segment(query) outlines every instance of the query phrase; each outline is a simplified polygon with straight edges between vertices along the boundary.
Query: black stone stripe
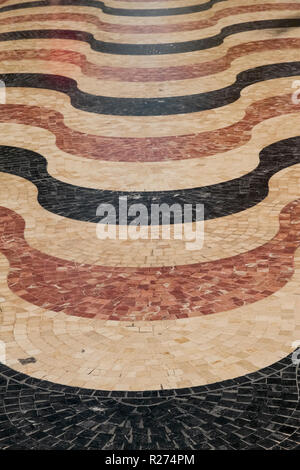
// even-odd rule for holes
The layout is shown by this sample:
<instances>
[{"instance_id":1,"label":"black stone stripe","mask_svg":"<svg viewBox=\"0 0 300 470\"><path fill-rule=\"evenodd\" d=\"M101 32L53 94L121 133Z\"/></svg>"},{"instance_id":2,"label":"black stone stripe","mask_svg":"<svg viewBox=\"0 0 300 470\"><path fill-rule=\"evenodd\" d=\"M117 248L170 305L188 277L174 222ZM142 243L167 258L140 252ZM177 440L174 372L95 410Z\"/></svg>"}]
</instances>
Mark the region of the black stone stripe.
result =
<instances>
[{"instance_id":1,"label":"black stone stripe","mask_svg":"<svg viewBox=\"0 0 300 470\"><path fill-rule=\"evenodd\" d=\"M104 2L92 0L56 0L54 4L51 0L42 0L40 1L34 1L11 5L0 8L0 12L3 12L28 8L32 8L48 6L70 6L80 6L97 8L102 10L106 14L117 16L145 17L168 16L188 14L209 10L214 5L221 2L228 1L226 0L211 0L201 4L184 7L161 9L128 9L114 8L107 6Z\"/></svg>"},{"instance_id":2,"label":"black stone stripe","mask_svg":"<svg viewBox=\"0 0 300 470\"><path fill-rule=\"evenodd\" d=\"M0 146L0 171L16 175L31 181L38 188L38 200L42 207L51 212L72 219L96 223L103 218L96 216L97 207L102 203L108 203L113 205L118 215L119 197L127 196L128 206L139 203L144 204L151 215L151 204L180 204L181 208L186 204L193 204L193 221L197 220L195 203L204 204L205 219L213 219L236 213L249 208L260 202L267 196L269 179L277 172L292 165L300 163L300 137L295 137L277 142L263 149L260 153L260 163L254 170L241 177L218 184L208 186L182 190L142 192L132 192L101 190L81 187L69 184L56 179L49 175L47 171L47 162L44 157L34 152L20 148ZM137 216L127 218L129 223ZM147 224L151 223L150 216ZM175 222L171 216L171 223ZM116 223L120 223L117 218Z\"/></svg>"},{"instance_id":3,"label":"black stone stripe","mask_svg":"<svg viewBox=\"0 0 300 470\"><path fill-rule=\"evenodd\" d=\"M70 97L71 103L75 108L88 112L107 115L126 116L152 116L182 114L198 112L217 108L228 105L239 99L241 91L246 87L259 82L286 77L300 76L300 62L289 62L285 63L261 66L238 73L236 80L233 84L221 89L193 95L159 98L121 98L93 95L78 89L76 81L63 76L46 74L28 74L24 73L0 74L0 79L4 82L6 87L18 87L37 88L53 90L64 93Z\"/></svg>"},{"instance_id":4,"label":"black stone stripe","mask_svg":"<svg viewBox=\"0 0 300 470\"><path fill-rule=\"evenodd\" d=\"M96 450L105 449L104 459L117 450L125 451L140 450L139 455L147 460L154 449L164 455L169 448L175 456L178 449L185 449L184 455L195 456L195 463L201 463L201 454L194 450L284 450L299 449L299 404L298 396L300 369L292 362L292 354L277 362L250 374L217 383L195 387L160 390L130 391L108 391L68 386L34 378L0 364L0 414L1 430L0 449L11 450L64 450Z\"/></svg>"},{"instance_id":5,"label":"black stone stripe","mask_svg":"<svg viewBox=\"0 0 300 470\"><path fill-rule=\"evenodd\" d=\"M232 35L248 31L256 31L267 29L277 29L296 28L300 27L300 18L283 19L265 20L240 23L224 27L221 32L211 37L191 41L159 44L129 44L123 43L107 42L96 40L92 34L84 31L68 30L29 30L8 32L0 34L0 41L22 40L29 39L66 39L82 41L88 43L93 50L105 53L123 55L156 55L181 53L185 53L212 48L217 46L223 43L224 39Z\"/></svg>"}]
</instances>

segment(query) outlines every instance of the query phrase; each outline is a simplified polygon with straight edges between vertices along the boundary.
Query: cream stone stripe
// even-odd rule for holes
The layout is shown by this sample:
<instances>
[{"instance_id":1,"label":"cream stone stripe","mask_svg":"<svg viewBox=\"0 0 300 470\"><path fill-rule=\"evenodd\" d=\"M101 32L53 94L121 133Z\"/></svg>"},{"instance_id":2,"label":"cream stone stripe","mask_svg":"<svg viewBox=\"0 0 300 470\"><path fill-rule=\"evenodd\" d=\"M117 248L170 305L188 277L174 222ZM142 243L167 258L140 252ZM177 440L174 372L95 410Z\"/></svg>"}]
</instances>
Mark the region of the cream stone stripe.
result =
<instances>
[{"instance_id":1,"label":"cream stone stripe","mask_svg":"<svg viewBox=\"0 0 300 470\"><path fill-rule=\"evenodd\" d=\"M50 175L69 184L99 189L122 191L161 191L185 189L216 184L242 176L253 170L259 164L259 152L268 145L283 139L300 135L300 113L293 113L266 120L254 127L250 141L229 151L222 152L203 158L197 158L185 160L174 160L159 162L113 162L87 159L78 155L73 155L60 150L56 145L54 135L47 130L25 125L10 123L0 123L0 145L7 145L31 150L45 157L48 163L47 169Z\"/></svg>"},{"instance_id":2,"label":"cream stone stripe","mask_svg":"<svg viewBox=\"0 0 300 470\"><path fill-rule=\"evenodd\" d=\"M103 13L101 9L91 7L71 5L69 6L56 5L54 4L50 6L26 8L18 10L12 10L0 13L0 18L2 18L24 14L30 10L30 13L38 13L42 14L47 12L58 13L64 12L83 13L91 14L98 17L101 20L111 24L144 25L150 25L179 24L187 22L208 19L218 12L225 9L230 8L245 6L245 0L230 0L230 3L226 1L215 4L210 9L200 12L186 14L163 16L136 17L112 15ZM0 6L5 6L23 3L27 3L28 0L19 1L17 0L9 0ZM251 5L262 5L261 0L251 0ZM287 3L283 1L278 2L278 0L268 0L267 4ZM156 9L160 9L157 3L153 8ZM124 4L123 9L131 9ZM291 3L296 3L295 0Z\"/></svg>"},{"instance_id":3,"label":"cream stone stripe","mask_svg":"<svg viewBox=\"0 0 300 470\"><path fill-rule=\"evenodd\" d=\"M233 378L250 373L274 363L293 351L292 342L300 338L300 319L298 313L300 306L299 288L300 276L300 255L298 250L295 257L295 273L292 279L278 292L255 303L217 314L172 321L138 322L133 323L105 321L68 316L43 309L28 303L12 293L7 287L6 276L9 266L4 256L0 258L1 268L0 287L1 291L0 334L6 345L6 362L9 367L31 376L66 385L109 390L138 390L196 386ZM36 357L36 363L22 365L18 359Z\"/></svg>"},{"instance_id":4,"label":"cream stone stripe","mask_svg":"<svg viewBox=\"0 0 300 470\"><path fill-rule=\"evenodd\" d=\"M300 11L300 4L299 11L290 9L275 11L266 11L238 14L229 16L219 20L217 24L206 28L197 29L190 31L169 32L161 33L148 33L142 34L138 33L111 32L105 31L90 22L84 22L68 20L57 20L39 21L35 19L33 14L32 19L25 22L5 25L0 25L0 32L27 30L54 29L84 31L93 34L95 39L101 41L117 43L142 44L153 44L176 43L195 40L212 37L220 33L222 28L233 25L262 20L266 20L266 12L268 20L279 19L295 18ZM31 9L26 9L26 14L31 15ZM257 35L261 31L254 31ZM0 20L3 18L0 14ZM68 12L73 12L73 9Z\"/></svg>"},{"instance_id":5,"label":"cream stone stripe","mask_svg":"<svg viewBox=\"0 0 300 470\"><path fill-rule=\"evenodd\" d=\"M130 68L148 68L191 65L202 63L209 62L224 57L229 49L245 43L258 40L273 39L278 32L273 29L259 31L259 38L256 31L245 32L236 34L225 39L223 44L213 48L199 51L173 54L146 56L107 54L94 51L90 47L86 42L77 41L68 39L36 39L16 40L1 42L1 50L4 51L10 50L39 49L61 49L79 52L85 55L87 60L97 65L104 66L112 66ZM300 28L291 28L280 33L280 38L300 38Z\"/></svg>"},{"instance_id":6,"label":"cream stone stripe","mask_svg":"<svg viewBox=\"0 0 300 470\"><path fill-rule=\"evenodd\" d=\"M63 113L65 125L72 129L90 134L98 135L130 138L131 137L139 138L161 136L184 135L214 130L230 125L241 120L245 114L246 108L254 102L270 97L293 92L292 85L295 80L299 80L299 76L290 77L271 80L254 84L242 90L240 98L233 103L222 107L196 113L162 116L115 116L95 114L74 108L70 103L70 98L65 94L51 90L28 88L9 87L6 91L6 104L20 104L44 107Z\"/></svg>"},{"instance_id":7,"label":"cream stone stripe","mask_svg":"<svg viewBox=\"0 0 300 470\"><path fill-rule=\"evenodd\" d=\"M174 240L172 234L172 226L170 240L162 239L160 231L160 239L156 240L101 240L96 237L96 224L68 219L47 211L38 204L36 187L28 181L14 175L0 173L0 205L13 210L23 217L25 221L25 238L30 246L52 256L75 262L108 266L136 267L149 266L171 266L211 261L237 255L258 247L272 239L279 229L279 213L286 204L300 197L300 163L276 173L269 181L269 194L263 201L251 208L229 216L205 221L204 226L204 243L202 249L191 251L186 249L186 240ZM193 225L194 231L197 226Z\"/></svg>"},{"instance_id":8,"label":"cream stone stripe","mask_svg":"<svg viewBox=\"0 0 300 470\"><path fill-rule=\"evenodd\" d=\"M241 72L257 67L272 64L299 61L299 48L295 47L294 49L266 51L256 53L248 54L237 59L233 62L230 68L215 74L192 79L158 82L123 82L121 87L120 82L112 79L102 80L84 74L78 66L68 63L57 62L50 60L41 60L37 59L23 60L6 60L0 62L0 73L39 73L61 75L74 79L77 83L79 89L87 93L98 95L121 98L145 98L172 97L196 94L217 90L235 83L237 75Z\"/></svg>"}]
</instances>

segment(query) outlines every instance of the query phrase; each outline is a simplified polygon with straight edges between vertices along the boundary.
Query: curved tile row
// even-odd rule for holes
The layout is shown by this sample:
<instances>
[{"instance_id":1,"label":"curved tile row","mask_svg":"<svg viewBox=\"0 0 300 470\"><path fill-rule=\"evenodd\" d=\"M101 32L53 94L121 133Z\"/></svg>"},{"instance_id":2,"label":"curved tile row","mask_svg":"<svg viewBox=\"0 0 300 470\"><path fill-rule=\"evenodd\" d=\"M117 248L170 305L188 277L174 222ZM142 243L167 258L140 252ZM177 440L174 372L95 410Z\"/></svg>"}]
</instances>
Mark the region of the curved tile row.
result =
<instances>
[{"instance_id":1,"label":"curved tile row","mask_svg":"<svg viewBox=\"0 0 300 470\"><path fill-rule=\"evenodd\" d=\"M6 87L6 103L30 106L36 107L38 102L40 109L45 107L52 111L56 111L63 114L65 124L73 130L89 134L93 134L103 137L117 138L140 139L141 143L144 138L160 137L183 136L196 134L213 131L236 123L244 117L245 111L251 104L262 99L274 97L281 95L290 95L292 102L292 84L300 75L293 78L285 77L256 83L242 91L240 98L234 102L218 110L213 109L196 113L182 115L142 116L118 116L93 113L78 109L71 105L69 95L52 90L32 88L12 87Z\"/></svg>"},{"instance_id":2,"label":"curved tile row","mask_svg":"<svg viewBox=\"0 0 300 470\"><path fill-rule=\"evenodd\" d=\"M209 386L169 391L162 390L138 393L130 392L106 392L67 387L42 380L37 380L15 371L1 364L0 368L1 380L0 392L5 395L1 418L7 430L0 444L1 449L102 449L106 450L171 449L181 448L188 449L217 449L221 450L246 449L297 449L299 445L299 410L298 399L299 373L289 356L251 375ZM154 415L160 419L153 419Z\"/></svg>"},{"instance_id":3,"label":"curved tile row","mask_svg":"<svg viewBox=\"0 0 300 470\"><path fill-rule=\"evenodd\" d=\"M298 11L300 7L298 3L285 3L275 4L271 4L259 5L260 4L252 5L238 6L222 10L217 12L208 19L200 20L194 20L182 23L158 25L146 25L120 24L108 23L101 20L95 15L84 13L59 13L61 12L42 14L32 14L5 18L0 20L0 25L15 24L28 21L58 21L62 20L71 21L86 22L95 25L102 31L122 33L143 34L156 34L189 31L193 31L210 27L216 25L220 20L229 16L243 14L270 11Z\"/></svg>"},{"instance_id":4,"label":"curved tile row","mask_svg":"<svg viewBox=\"0 0 300 470\"><path fill-rule=\"evenodd\" d=\"M276 236L270 241L262 246L243 254L221 260L184 266L153 268L124 268L104 267L74 263L46 255L30 247L24 239L25 221L14 212L3 207L0 211L0 216L2 220L0 250L9 260L10 270L7 283L10 289L22 298L35 305L46 307L56 312L63 311L68 315L72 315L93 318L128 321L184 318L192 316L206 315L225 311L260 300L282 288L292 276L294 253L300 243L298 230L299 224L300 202L296 200L285 207L280 215L280 229Z\"/></svg>"},{"instance_id":5,"label":"curved tile row","mask_svg":"<svg viewBox=\"0 0 300 470\"><path fill-rule=\"evenodd\" d=\"M192 205L192 221L201 220L202 213L196 211L196 204L204 204L204 220L227 216L249 208L262 201L268 195L268 181L274 174L283 169L300 162L299 149L300 137L294 137L271 144L260 152L260 163L254 170L241 177L218 184L183 190L142 192L111 191L80 187L63 182L52 177L47 171L47 160L37 153L22 149L12 147L0 146L0 171L10 173L29 180L38 188L38 201L46 210L69 218L96 223L104 218L96 215L97 207L103 203L112 204L115 208L119 208L119 198L126 196L128 206L138 203L144 205L148 212L148 221L151 225L151 205L164 204L168 205L179 204L182 209L186 203ZM130 223L136 219L136 214L127 218ZM172 212L169 223L174 223L174 214ZM118 212L114 223L120 224Z\"/></svg>"},{"instance_id":6,"label":"curved tile row","mask_svg":"<svg viewBox=\"0 0 300 470\"><path fill-rule=\"evenodd\" d=\"M296 18L264 20L241 23L222 28L221 32L212 37L178 43L154 44L126 44L100 41L95 39L93 34L84 31L51 29L51 30L44 29L40 30L17 31L0 33L0 42L6 41L30 39L67 39L85 42L89 44L92 50L108 54L129 55L157 55L185 53L213 48L222 44L224 39L232 35L249 31L258 31L268 29L274 29L299 28L300 24L300 19Z\"/></svg>"},{"instance_id":7,"label":"curved tile row","mask_svg":"<svg viewBox=\"0 0 300 470\"><path fill-rule=\"evenodd\" d=\"M92 113L119 116L160 116L193 113L214 109L228 105L238 100L243 89L253 84L270 80L287 77L293 77L300 74L300 62L288 62L257 67L238 73L235 83L218 90L191 95L161 98L117 98L90 94L79 89L76 81L67 77L49 74L29 73L18 73L0 74L0 79L4 82L6 87L38 88L56 91L68 95L71 101L72 106L78 109Z\"/></svg>"},{"instance_id":8,"label":"curved tile row","mask_svg":"<svg viewBox=\"0 0 300 470\"><path fill-rule=\"evenodd\" d=\"M259 152L268 145L277 141L300 135L300 126L299 113L295 112L291 114L283 114L266 120L254 127L248 136L248 140L241 148L237 147L230 150L223 149L208 158L194 158L186 160L178 160L147 162L116 162L104 160L92 160L81 156L79 148L74 156L63 151L56 145L54 135L45 129L3 120L0 124L0 145L16 147L29 150L37 153L41 152L47 157L48 167L48 173L53 177L66 183L83 187L105 190L120 191L161 191L180 190L217 184L243 176L254 169L259 162ZM43 146L41 150L41 141Z\"/></svg>"},{"instance_id":9,"label":"curved tile row","mask_svg":"<svg viewBox=\"0 0 300 470\"><path fill-rule=\"evenodd\" d=\"M269 241L275 236L279 228L278 222L280 213L283 207L297 198L300 178L300 165L294 165L274 175L269 181L269 195L259 204L247 210L225 217L206 221L204 227L204 236L203 245L190 251L186 249L187 235L181 226L182 239L174 239L173 226L161 226L157 232L157 239L133 239L120 240L118 234L118 226L111 228L116 231L116 238L97 238L94 224L90 224L72 219L65 218L44 210L37 200L36 195L36 188L28 181L12 175L0 173L0 204L20 215L25 221L25 238L30 246L46 254L74 262L104 266L135 267L189 265L195 263L219 260L237 255L256 248ZM165 228L170 231L170 238L166 240L162 233ZM195 234L196 229L201 229L201 224L193 223L192 228ZM130 257L133 249L135 253L134 258ZM225 232L227 237L222 237Z\"/></svg>"},{"instance_id":10,"label":"curved tile row","mask_svg":"<svg viewBox=\"0 0 300 470\"><path fill-rule=\"evenodd\" d=\"M208 62L202 62L190 65L162 67L140 67L136 68L132 67L102 66L91 62L86 55L79 52L67 49L35 49L11 50L0 52L0 61L17 60L40 60L66 63L79 66L82 72L87 76L103 80L118 80L128 82L158 82L182 80L204 77L224 71L228 70L233 62L237 59L249 54L267 51L277 51L297 49L300 45L300 39L296 38L284 38L277 39L254 41L237 45L230 48L224 56Z\"/></svg>"},{"instance_id":11,"label":"curved tile row","mask_svg":"<svg viewBox=\"0 0 300 470\"><path fill-rule=\"evenodd\" d=\"M86 42L69 39L59 39L55 40L55 47L69 50L73 52L78 52L84 54L88 60L94 64L107 67L128 68L132 66L134 68L164 68L169 66L181 66L210 62L227 54L231 47L258 40L256 31L250 31L229 37L219 46L215 48L179 54L176 55L176 65L174 63L174 54L160 55L133 55L107 54L100 53L91 49L90 45ZM26 41L14 40L5 41L1 43L1 51L34 49L53 49L53 42L47 38L43 39L27 38ZM280 34L280 39L296 39L300 37L300 28L287 28ZM267 40L272 39L273 34L273 30L266 29L261 31L259 35L259 40ZM20 31L28 29L25 24L17 27L2 28L7 32L15 29ZM53 30L48 24L47 30ZM274 40L276 36L274 30ZM249 68L246 64L245 69Z\"/></svg>"},{"instance_id":12,"label":"curved tile row","mask_svg":"<svg viewBox=\"0 0 300 470\"><path fill-rule=\"evenodd\" d=\"M67 6L83 6L101 9L103 13L110 15L136 17L151 17L189 14L208 10L217 3L227 1L225 0L210 0L205 3L201 3L198 5L193 5L185 7L161 9L130 9L112 8L106 5L104 2L96 0L57 0L55 3L56 6L62 5ZM2 12L11 11L28 8L50 6L54 4L49 0L37 0L39 1L34 1L5 6L0 8L0 13Z\"/></svg>"},{"instance_id":13,"label":"curved tile row","mask_svg":"<svg viewBox=\"0 0 300 470\"><path fill-rule=\"evenodd\" d=\"M147 100L165 100L166 98L175 100L177 97L182 103L182 99L186 94L187 86L189 91L188 95L196 97L200 94L203 96L207 93L225 89L235 83L238 75L246 70L252 70L262 66L269 66L290 63L292 63L300 58L296 48L282 50L272 50L272 56L269 51L253 53L247 56L248 62L246 67L242 60L234 61L230 68L213 76L209 75L201 79L197 78L187 80L157 82L153 83L122 82L122 88L118 81L110 80L103 80L84 75L77 67L72 64L64 64L62 73L62 63L54 61L49 62L36 60L6 61L1 63L1 71L4 75L8 73L29 74L35 74L37 70L41 74L50 74L57 77L61 76L75 81L78 90L89 95L118 99L125 99L138 100L142 99ZM257 88L259 83L263 85L264 81L258 81L249 91L253 93L253 88ZM276 85L280 79L275 77L272 81L272 85ZM247 94L248 90L241 90L241 95ZM293 79L290 79L290 84L289 91L291 91ZM262 97L269 96L267 91ZM286 79L287 83L289 77L280 77ZM151 102L152 108L156 103ZM183 119L178 116L178 121ZM112 109L114 103L110 103ZM166 116L174 116L173 113ZM107 119L103 114L102 118ZM176 116L172 119L176 120ZM109 104L105 106L108 108Z\"/></svg>"},{"instance_id":14,"label":"curved tile row","mask_svg":"<svg viewBox=\"0 0 300 470\"><path fill-rule=\"evenodd\" d=\"M215 130L187 135L167 137L123 138L94 135L72 129L65 124L63 114L45 107L13 104L1 105L0 122L10 122L43 128L55 134L57 147L68 153L90 159L117 162L154 162L180 160L200 158L217 154L237 148L248 142L250 138L250 132L257 125L265 120L286 114L298 113L300 107L292 103L291 94L263 99L253 103L246 109L243 118L235 123Z\"/></svg>"},{"instance_id":15,"label":"curved tile row","mask_svg":"<svg viewBox=\"0 0 300 470\"><path fill-rule=\"evenodd\" d=\"M12 22L14 12L2 13L0 26L2 32L11 32L23 30L37 30L41 29L52 30L70 30L81 31L91 33L95 41L106 44L135 45L141 46L146 45L161 47L162 44L186 45L194 41L206 41L210 38L214 38L226 28L247 23L262 21L266 20L266 13L261 11L237 14L233 16L226 16L220 20L217 24L204 28L184 31L179 33L176 31L158 33L152 32L126 32L126 28L131 25L125 21L109 23L116 26L121 23L122 29L120 32L116 31L106 31L107 25L102 30L96 22L97 16L89 14L90 10L86 8L76 7L72 11L75 17L69 19L56 17L52 7L48 7L43 9L32 9L26 10L27 15L17 17L15 23ZM268 11L268 21L275 21L297 17L297 10L287 8L278 10L276 9ZM248 32L238 32L240 33L230 35L225 41L226 42L229 38L234 39L246 34ZM70 7L61 7L61 15L68 15ZM44 18L38 25L35 14ZM247 34L251 34L255 37L255 30L250 30ZM184 52L182 55L195 53L196 51ZM205 49L201 48L198 52L206 50L211 50L211 48ZM150 54L142 56L148 58ZM85 21L85 13L87 16L87 21ZM78 11L79 17L75 16ZM20 21L23 16L24 22ZM155 57L152 53L150 56ZM159 21L157 26L161 24ZM104 22L104 25L109 24Z\"/></svg>"}]
</instances>

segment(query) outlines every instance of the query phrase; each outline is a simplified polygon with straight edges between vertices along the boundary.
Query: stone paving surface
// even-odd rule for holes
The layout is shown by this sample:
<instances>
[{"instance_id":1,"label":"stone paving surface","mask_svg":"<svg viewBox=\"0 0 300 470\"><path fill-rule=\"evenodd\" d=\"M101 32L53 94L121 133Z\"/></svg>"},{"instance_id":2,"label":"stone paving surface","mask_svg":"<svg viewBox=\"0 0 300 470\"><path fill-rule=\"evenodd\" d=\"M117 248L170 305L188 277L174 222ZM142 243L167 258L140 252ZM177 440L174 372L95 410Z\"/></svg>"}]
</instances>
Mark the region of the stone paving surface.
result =
<instances>
[{"instance_id":1,"label":"stone paving surface","mask_svg":"<svg viewBox=\"0 0 300 470\"><path fill-rule=\"evenodd\" d=\"M0 449L209 450L292 450L300 448L299 372L297 343L300 339L300 156L299 86L300 82L300 6L298 1L190 0L54 0L0 0L0 445ZM120 196L127 197L127 204L142 203L149 212L142 225L148 234L152 204L193 204L191 219L157 219L156 238L98 239L100 215L95 212L101 202L118 207ZM109 229L117 235L132 228L133 215L127 220L109 219ZM186 228L204 230L204 239L192 250L188 249ZM195 208L196 203L204 205L204 223ZM174 238L177 229L184 235L181 239ZM168 240L163 235L165 228L171 234Z\"/></svg>"}]
</instances>

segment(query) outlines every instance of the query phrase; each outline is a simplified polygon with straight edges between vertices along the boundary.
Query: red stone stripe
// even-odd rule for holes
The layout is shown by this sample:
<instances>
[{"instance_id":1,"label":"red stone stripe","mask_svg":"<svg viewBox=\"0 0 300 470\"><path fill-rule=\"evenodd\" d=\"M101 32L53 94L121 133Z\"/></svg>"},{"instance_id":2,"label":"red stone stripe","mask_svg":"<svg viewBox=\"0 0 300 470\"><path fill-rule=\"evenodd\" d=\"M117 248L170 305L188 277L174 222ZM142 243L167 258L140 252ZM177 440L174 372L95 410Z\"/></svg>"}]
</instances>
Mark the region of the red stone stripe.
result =
<instances>
[{"instance_id":1,"label":"red stone stripe","mask_svg":"<svg viewBox=\"0 0 300 470\"><path fill-rule=\"evenodd\" d=\"M0 122L9 122L34 126L46 129L53 133L56 137L56 146L67 153L91 159L110 161L141 162L177 160L205 157L236 148L251 140L251 131L255 125L267 119L282 115L299 112L299 105L292 105L291 94L268 98L254 103L246 109L244 118L238 122L220 129L190 135L163 137L131 138L96 136L71 129L64 124L63 114L49 109L36 106L16 105L12 104L0 105Z\"/></svg>"},{"instance_id":2,"label":"red stone stripe","mask_svg":"<svg viewBox=\"0 0 300 470\"><path fill-rule=\"evenodd\" d=\"M122 33L144 34L159 33L167 33L197 30L213 26L221 19L234 15L270 11L299 11L300 7L299 3L290 3L267 3L263 5L251 5L228 8L219 11L209 18L206 19L181 23L160 25L131 25L107 23L100 20L97 16L88 14L66 13L42 14L32 14L6 18L0 20L0 25L4 25L30 21L30 22L39 21L81 21L93 24L103 31ZM246 16L244 21L247 21ZM179 36L178 41L181 41Z\"/></svg>"},{"instance_id":3,"label":"red stone stripe","mask_svg":"<svg viewBox=\"0 0 300 470\"><path fill-rule=\"evenodd\" d=\"M246 253L220 260L184 266L152 268L131 268L105 267L75 263L47 255L30 247L24 239L24 231L25 221L16 213L6 208L0 208L0 250L10 261L10 272L8 276L8 285L16 295L35 305L55 311L63 311L69 315L112 320L154 320L173 319L211 314L229 310L258 301L274 293L284 286L293 274L294 253L300 242L300 199L285 206L280 215L280 228L276 236L267 243Z\"/></svg>"},{"instance_id":4,"label":"red stone stripe","mask_svg":"<svg viewBox=\"0 0 300 470\"><path fill-rule=\"evenodd\" d=\"M83 74L96 78L106 80L117 80L131 82L165 81L189 79L197 78L210 75L224 71L229 68L232 62L236 59L251 53L278 50L296 49L300 48L300 39L294 38L275 39L249 42L229 48L225 56L219 58L214 60L191 65L150 68L133 68L109 66L100 66L88 61L85 55L71 50L46 49L32 50L16 50L0 52L0 61L11 60L32 60L36 59L48 61L56 61L66 63L70 63L80 67Z\"/></svg>"}]
</instances>

